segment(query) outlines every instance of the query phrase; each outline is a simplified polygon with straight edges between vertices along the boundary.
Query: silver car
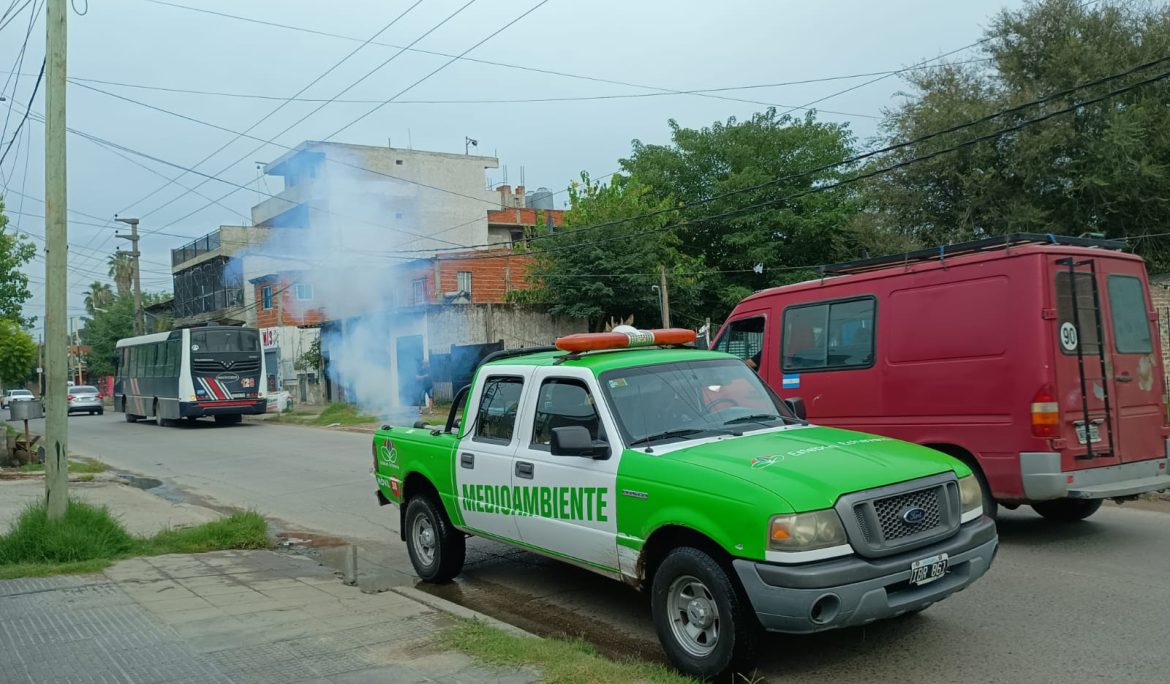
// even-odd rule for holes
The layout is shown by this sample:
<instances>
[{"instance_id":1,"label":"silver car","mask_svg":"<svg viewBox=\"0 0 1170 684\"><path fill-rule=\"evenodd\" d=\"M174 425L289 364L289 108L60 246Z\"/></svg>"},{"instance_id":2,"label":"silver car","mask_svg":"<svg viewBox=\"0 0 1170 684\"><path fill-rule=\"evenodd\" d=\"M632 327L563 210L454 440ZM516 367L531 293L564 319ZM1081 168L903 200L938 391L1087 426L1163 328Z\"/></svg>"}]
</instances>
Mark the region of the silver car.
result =
<instances>
[{"instance_id":1,"label":"silver car","mask_svg":"<svg viewBox=\"0 0 1170 684\"><path fill-rule=\"evenodd\" d=\"M96 387L83 385L74 385L68 389L68 414L84 412L101 415L105 412Z\"/></svg>"}]
</instances>

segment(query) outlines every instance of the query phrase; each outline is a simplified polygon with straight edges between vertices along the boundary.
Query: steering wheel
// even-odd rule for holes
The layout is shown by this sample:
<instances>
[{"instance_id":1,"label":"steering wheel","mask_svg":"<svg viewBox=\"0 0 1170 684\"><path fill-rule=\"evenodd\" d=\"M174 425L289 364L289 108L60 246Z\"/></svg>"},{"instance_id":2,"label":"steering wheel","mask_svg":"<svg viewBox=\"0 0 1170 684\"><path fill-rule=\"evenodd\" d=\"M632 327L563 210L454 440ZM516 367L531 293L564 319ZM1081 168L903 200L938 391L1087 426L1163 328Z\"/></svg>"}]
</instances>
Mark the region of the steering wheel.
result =
<instances>
[{"instance_id":1,"label":"steering wheel","mask_svg":"<svg viewBox=\"0 0 1170 684\"><path fill-rule=\"evenodd\" d=\"M722 398L717 398L704 405L704 412L707 414L717 413L718 412L715 407L725 403L729 405L729 408L738 406L738 403L733 399L726 397L720 397Z\"/></svg>"}]
</instances>

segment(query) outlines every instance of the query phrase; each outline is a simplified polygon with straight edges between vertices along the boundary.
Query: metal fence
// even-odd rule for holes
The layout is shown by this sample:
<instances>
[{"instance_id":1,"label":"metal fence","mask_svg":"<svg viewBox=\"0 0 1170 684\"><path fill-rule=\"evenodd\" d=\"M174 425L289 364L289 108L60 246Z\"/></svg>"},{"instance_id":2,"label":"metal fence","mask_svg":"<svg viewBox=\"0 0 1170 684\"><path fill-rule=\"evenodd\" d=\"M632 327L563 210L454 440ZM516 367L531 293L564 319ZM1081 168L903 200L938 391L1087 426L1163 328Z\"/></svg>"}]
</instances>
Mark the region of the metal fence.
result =
<instances>
[{"instance_id":1,"label":"metal fence","mask_svg":"<svg viewBox=\"0 0 1170 684\"><path fill-rule=\"evenodd\" d=\"M201 237L177 249L172 249L172 266L178 265L196 257L219 249L221 244L220 233L217 231Z\"/></svg>"}]
</instances>

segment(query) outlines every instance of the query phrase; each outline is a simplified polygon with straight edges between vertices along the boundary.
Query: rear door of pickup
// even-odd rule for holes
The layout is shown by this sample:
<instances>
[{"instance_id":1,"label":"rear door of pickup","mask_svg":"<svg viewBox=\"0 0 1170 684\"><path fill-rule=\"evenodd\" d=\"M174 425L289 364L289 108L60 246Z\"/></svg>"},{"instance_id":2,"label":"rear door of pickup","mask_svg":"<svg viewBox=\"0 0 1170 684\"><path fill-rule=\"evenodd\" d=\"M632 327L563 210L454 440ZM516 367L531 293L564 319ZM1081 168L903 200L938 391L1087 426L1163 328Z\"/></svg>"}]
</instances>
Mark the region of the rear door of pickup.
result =
<instances>
[{"instance_id":1,"label":"rear door of pickup","mask_svg":"<svg viewBox=\"0 0 1170 684\"><path fill-rule=\"evenodd\" d=\"M454 463L456 496L465 525L470 531L510 541L519 538L510 495L514 458L520 436L517 432L519 409L531 380L532 367L487 367L481 374L469 402L471 420L465 419L466 429L457 449Z\"/></svg>"}]
</instances>

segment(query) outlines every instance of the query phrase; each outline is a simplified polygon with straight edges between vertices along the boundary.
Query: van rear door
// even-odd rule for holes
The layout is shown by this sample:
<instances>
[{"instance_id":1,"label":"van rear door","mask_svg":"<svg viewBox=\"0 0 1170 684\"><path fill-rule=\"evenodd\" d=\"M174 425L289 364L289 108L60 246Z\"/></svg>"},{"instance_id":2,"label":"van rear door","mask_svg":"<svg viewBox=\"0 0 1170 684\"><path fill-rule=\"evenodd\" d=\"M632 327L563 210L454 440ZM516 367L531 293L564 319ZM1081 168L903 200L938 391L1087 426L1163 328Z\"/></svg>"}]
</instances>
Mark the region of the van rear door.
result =
<instances>
[{"instance_id":1,"label":"van rear door","mask_svg":"<svg viewBox=\"0 0 1170 684\"><path fill-rule=\"evenodd\" d=\"M1121 463L1165 457L1164 429L1165 421L1163 404L1164 382L1156 328L1148 290L1148 280L1142 262L1119 259L1099 259L1101 278L1104 285L1102 301L1106 314L1106 323L1116 400L1118 456Z\"/></svg>"},{"instance_id":2,"label":"van rear door","mask_svg":"<svg viewBox=\"0 0 1170 684\"><path fill-rule=\"evenodd\" d=\"M1063 443L1063 468L1069 470L1110 465L1162 456L1161 362L1154 356L1155 340L1150 322L1146 279L1142 262L1091 255L1052 255L1049 268L1055 288L1055 394L1061 417L1059 438Z\"/></svg>"}]
</instances>

